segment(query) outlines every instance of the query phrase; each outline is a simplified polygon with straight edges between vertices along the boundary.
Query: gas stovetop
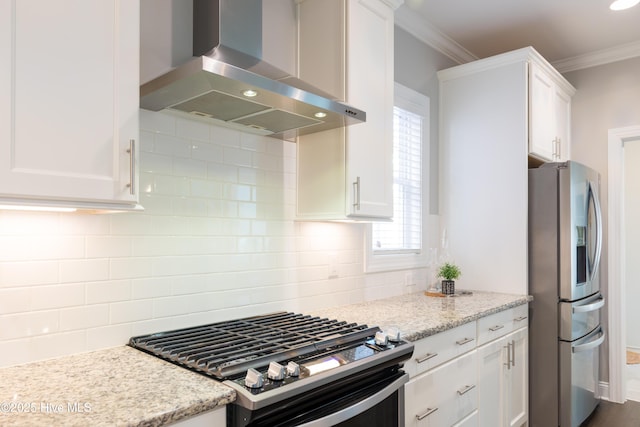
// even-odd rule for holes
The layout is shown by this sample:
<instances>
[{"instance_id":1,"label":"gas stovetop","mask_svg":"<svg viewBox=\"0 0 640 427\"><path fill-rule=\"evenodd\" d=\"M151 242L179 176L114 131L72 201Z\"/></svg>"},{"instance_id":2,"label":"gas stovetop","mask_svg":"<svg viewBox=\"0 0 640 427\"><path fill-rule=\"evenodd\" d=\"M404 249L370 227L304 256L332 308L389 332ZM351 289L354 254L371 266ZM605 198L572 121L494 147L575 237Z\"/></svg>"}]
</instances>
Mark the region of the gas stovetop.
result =
<instances>
[{"instance_id":1,"label":"gas stovetop","mask_svg":"<svg viewBox=\"0 0 640 427\"><path fill-rule=\"evenodd\" d=\"M223 380L238 391L240 401L253 401L280 399L291 393L304 391L371 368L396 365L410 357L414 346L401 340L398 331L381 331L380 328L288 312L280 312L271 314L151 334L131 338L129 345L163 359L219 380Z\"/></svg>"}]
</instances>

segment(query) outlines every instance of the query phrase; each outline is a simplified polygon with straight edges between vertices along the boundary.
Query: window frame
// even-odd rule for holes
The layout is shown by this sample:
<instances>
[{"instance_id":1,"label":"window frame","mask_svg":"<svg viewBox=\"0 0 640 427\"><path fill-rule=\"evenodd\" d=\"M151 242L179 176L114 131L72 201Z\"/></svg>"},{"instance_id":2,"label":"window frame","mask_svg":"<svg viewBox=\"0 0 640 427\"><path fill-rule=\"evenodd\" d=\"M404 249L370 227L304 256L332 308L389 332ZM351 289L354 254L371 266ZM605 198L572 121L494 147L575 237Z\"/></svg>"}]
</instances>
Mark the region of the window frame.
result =
<instances>
[{"instance_id":1,"label":"window frame","mask_svg":"<svg viewBox=\"0 0 640 427\"><path fill-rule=\"evenodd\" d=\"M429 201L429 172L428 168L430 156L430 98L396 82L394 86L394 106L419 114L424 118L422 130L422 205L421 209L422 217L422 244L419 252L405 253L383 253L372 250L372 224L367 224L365 233L364 246L364 264L365 272L378 272L427 267L428 259L428 235L427 231L431 228L428 223Z\"/></svg>"}]
</instances>

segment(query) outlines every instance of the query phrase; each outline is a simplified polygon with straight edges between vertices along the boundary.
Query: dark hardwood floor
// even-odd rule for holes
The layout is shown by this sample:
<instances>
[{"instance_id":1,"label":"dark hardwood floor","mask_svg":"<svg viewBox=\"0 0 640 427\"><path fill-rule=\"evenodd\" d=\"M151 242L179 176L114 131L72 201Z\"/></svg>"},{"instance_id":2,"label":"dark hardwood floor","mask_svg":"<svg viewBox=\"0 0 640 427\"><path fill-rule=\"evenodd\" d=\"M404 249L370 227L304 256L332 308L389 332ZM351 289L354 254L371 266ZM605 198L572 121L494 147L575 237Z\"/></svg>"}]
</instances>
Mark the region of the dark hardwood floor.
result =
<instances>
[{"instance_id":1,"label":"dark hardwood floor","mask_svg":"<svg viewBox=\"0 0 640 427\"><path fill-rule=\"evenodd\" d=\"M637 402L628 400L625 404L619 404L602 400L592 415L583 423L581 427L640 427L640 402Z\"/></svg>"}]
</instances>

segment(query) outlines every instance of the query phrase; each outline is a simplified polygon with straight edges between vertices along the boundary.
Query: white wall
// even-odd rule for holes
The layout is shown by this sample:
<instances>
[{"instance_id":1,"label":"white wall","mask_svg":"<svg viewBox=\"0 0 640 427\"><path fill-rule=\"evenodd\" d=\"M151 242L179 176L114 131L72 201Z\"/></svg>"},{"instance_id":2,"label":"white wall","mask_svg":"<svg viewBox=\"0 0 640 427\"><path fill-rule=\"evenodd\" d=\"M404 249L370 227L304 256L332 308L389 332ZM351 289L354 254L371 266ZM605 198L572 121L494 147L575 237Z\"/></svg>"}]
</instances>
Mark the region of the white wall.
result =
<instances>
[{"instance_id":1,"label":"white wall","mask_svg":"<svg viewBox=\"0 0 640 427\"><path fill-rule=\"evenodd\" d=\"M628 346L640 350L640 329L634 326L640 324L640 267L640 244L640 189L640 140L625 141L624 143L624 199L625 207L624 211L625 219L626 259L627 259L625 272L626 288L626 312L627 332L626 341Z\"/></svg>"},{"instance_id":2,"label":"white wall","mask_svg":"<svg viewBox=\"0 0 640 427\"><path fill-rule=\"evenodd\" d=\"M152 113L141 109L140 189L144 212L105 215L12 212L0 210L0 367L125 344L129 336L279 310L306 311L396 295L409 290L404 284L405 272L363 275L363 225L336 223L295 223L295 144L186 120L164 113ZM328 257L337 253L339 278L329 279ZM415 273L417 290L425 289L426 271L420 270Z\"/></svg>"}]
</instances>

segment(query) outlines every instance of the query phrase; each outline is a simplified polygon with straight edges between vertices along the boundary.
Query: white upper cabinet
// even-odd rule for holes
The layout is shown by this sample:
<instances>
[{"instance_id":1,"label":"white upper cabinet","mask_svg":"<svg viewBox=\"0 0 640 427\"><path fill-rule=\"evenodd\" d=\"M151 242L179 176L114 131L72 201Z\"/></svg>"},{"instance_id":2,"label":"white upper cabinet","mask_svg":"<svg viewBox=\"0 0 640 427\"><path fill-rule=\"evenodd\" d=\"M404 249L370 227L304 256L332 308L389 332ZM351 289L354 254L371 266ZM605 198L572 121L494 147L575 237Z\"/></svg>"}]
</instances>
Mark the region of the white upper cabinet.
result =
<instances>
[{"instance_id":1,"label":"white upper cabinet","mask_svg":"<svg viewBox=\"0 0 640 427\"><path fill-rule=\"evenodd\" d=\"M394 8L402 3L377 0L301 0L299 4L299 77L336 98L366 112L366 122L349 126L345 128L298 137L298 197L297 214L299 219L336 220L347 219L387 219L393 216L392 184L393 180L392 158L393 140L393 124Z\"/></svg>"},{"instance_id":2,"label":"white upper cabinet","mask_svg":"<svg viewBox=\"0 0 640 427\"><path fill-rule=\"evenodd\" d=\"M570 128L570 120L571 98L575 90L566 83L554 70L550 71L537 62L531 61L529 71L530 121L529 154L543 161L565 161L569 159Z\"/></svg>"},{"instance_id":3,"label":"white upper cabinet","mask_svg":"<svg viewBox=\"0 0 640 427\"><path fill-rule=\"evenodd\" d=\"M139 89L139 2L134 0L0 0L0 104L0 199L4 202L56 205L63 204L87 208L115 208L135 206L138 200L136 177Z\"/></svg>"},{"instance_id":4,"label":"white upper cabinet","mask_svg":"<svg viewBox=\"0 0 640 427\"><path fill-rule=\"evenodd\" d=\"M536 163L566 159L568 153L569 103L574 90L534 49L529 47L468 63L438 72L440 83L440 220L447 233L449 251L470 281L467 285L478 290L526 294L528 290L527 222L528 212L528 166L533 157ZM546 140L540 144L546 151L530 146L530 140ZM557 137L567 148L554 148L552 143ZM495 278L495 265L500 265L500 281Z\"/></svg>"}]
</instances>

